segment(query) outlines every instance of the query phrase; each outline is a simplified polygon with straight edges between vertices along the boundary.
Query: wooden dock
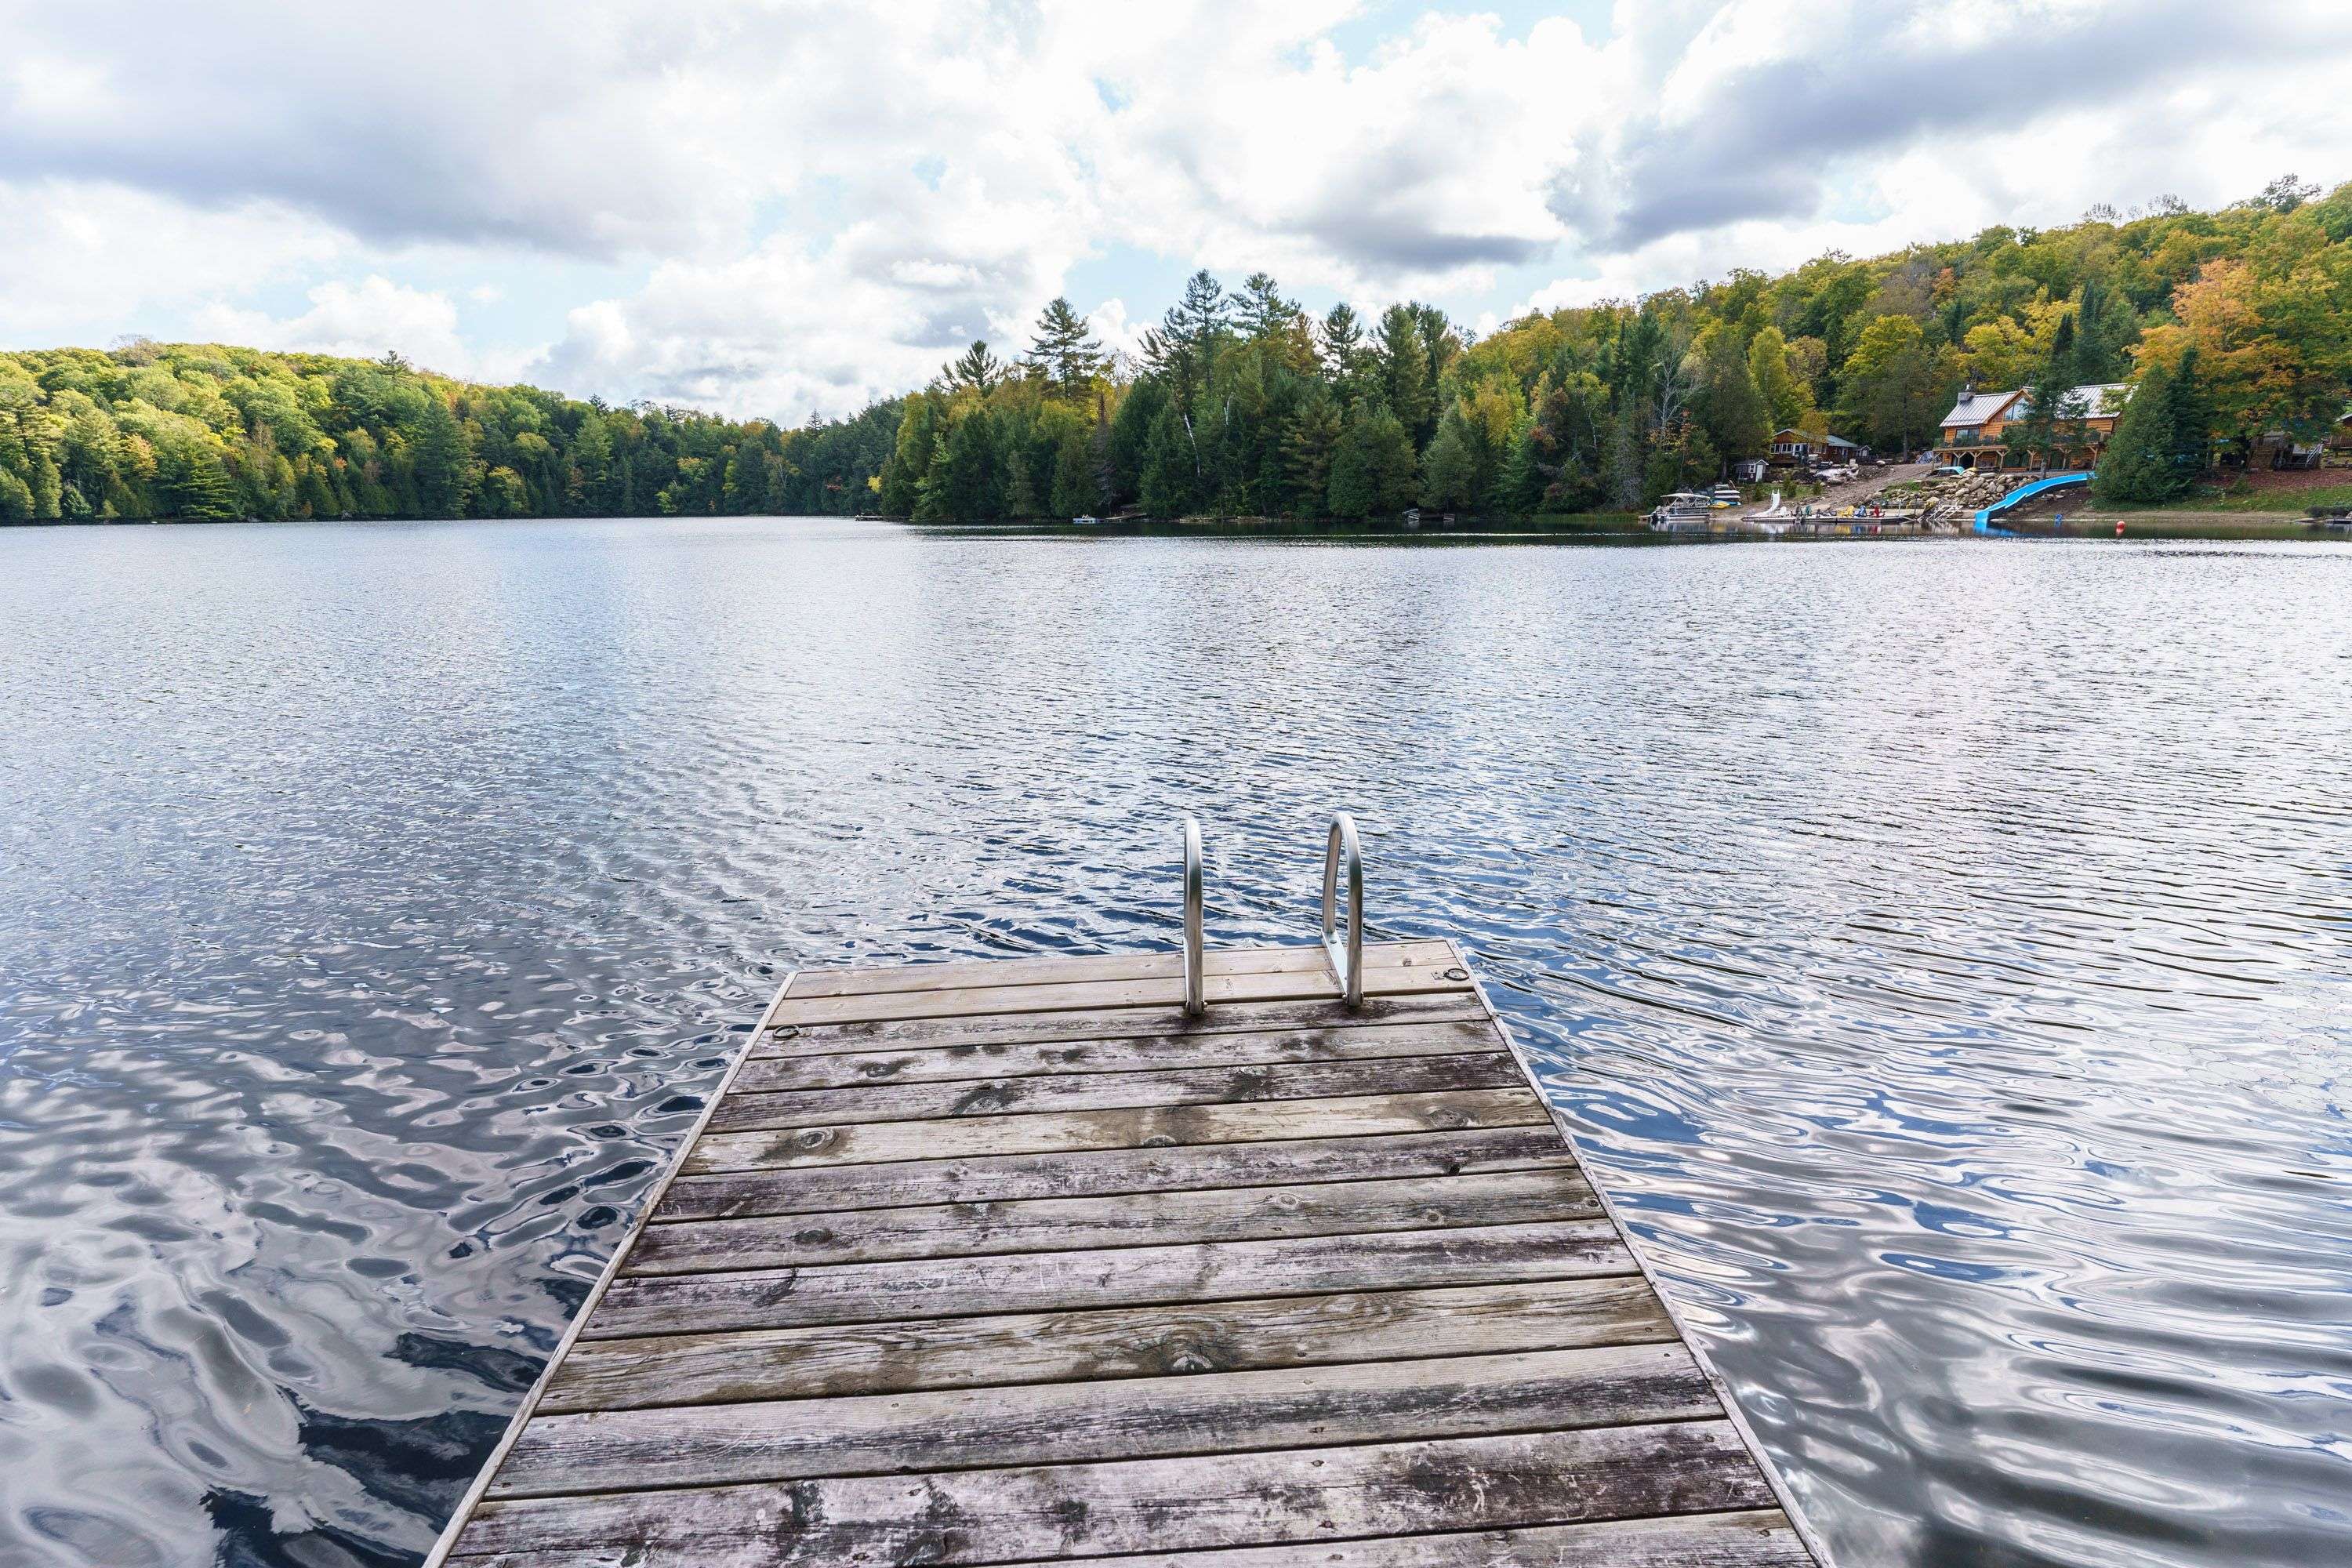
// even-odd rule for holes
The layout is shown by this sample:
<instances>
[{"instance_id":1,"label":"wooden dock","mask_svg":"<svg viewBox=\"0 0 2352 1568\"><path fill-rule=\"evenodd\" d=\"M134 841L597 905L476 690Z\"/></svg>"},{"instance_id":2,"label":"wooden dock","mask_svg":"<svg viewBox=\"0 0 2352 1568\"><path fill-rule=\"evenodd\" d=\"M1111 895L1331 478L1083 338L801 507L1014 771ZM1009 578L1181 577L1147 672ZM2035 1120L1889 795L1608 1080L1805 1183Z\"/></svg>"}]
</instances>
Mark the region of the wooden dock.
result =
<instances>
[{"instance_id":1,"label":"wooden dock","mask_svg":"<svg viewBox=\"0 0 2352 1568\"><path fill-rule=\"evenodd\" d=\"M452 1568L1102 1563L1126 1568L1798 1565L1814 1563L1744 1436L1580 1173L1457 947L1441 941L1364 947L1362 1005L1346 1006L1321 948L1217 949L1205 956L1206 1014L1186 1016L1178 954L805 971L788 979L434 1553Z\"/></svg>"}]
</instances>

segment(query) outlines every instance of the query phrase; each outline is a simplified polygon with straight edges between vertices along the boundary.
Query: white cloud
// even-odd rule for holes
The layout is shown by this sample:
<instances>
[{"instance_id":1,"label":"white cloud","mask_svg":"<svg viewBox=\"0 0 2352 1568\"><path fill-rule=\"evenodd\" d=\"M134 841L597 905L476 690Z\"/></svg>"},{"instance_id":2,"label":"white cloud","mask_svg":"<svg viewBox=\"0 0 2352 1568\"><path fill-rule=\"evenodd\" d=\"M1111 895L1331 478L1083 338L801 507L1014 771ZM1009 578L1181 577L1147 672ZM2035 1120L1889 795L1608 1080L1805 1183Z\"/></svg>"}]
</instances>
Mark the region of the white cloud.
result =
<instances>
[{"instance_id":1,"label":"white cloud","mask_svg":"<svg viewBox=\"0 0 2352 1568\"><path fill-rule=\"evenodd\" d=\"M794 419L917 384L975 335L1017 350L1034 313L1088 258L1136 251L1376 303L1411 291L1471 315L1513 305L1630 293L1743 266L1781 267L1834 245L1862 253L2000 221L2063 222L2096 200L2231 200L2289 166L2331 181L2352 174L2352 130L2307 106L2332 100L2352 44L2327 0L2272 0L2233 11L2192 0L1977 0L1959 36L1942 9L1840 0L1623 0L1604 36L1551 18L1514 35L1491 16L1432 11L1352 60L1332 40L1357 0L908 1L883 8L788 1L730 6L423 0L394 11L294 12L250 0L140 11L0 2L12 54L0 90L0 217L52 243L13 248L0 332L16 342L213 327L318 346L388 340L422 361L486 374L521 356L488 343L552 338L530 374L575 392L689 402ZM1098 328L1118 347L1162 307L1139 280L1108 290ZM257 289L292 280L311 292L308 310L283 320L255 310ZM2291 50L2243 50L2245 37L2293 37Z\"/></svg>"},{"instance_id":2,"label":"white cloud","mask_svg":"<svg viewBox=\"0 0 2352 1568\"><path fill-rule=\"evenodd\" d=\"M0 232L10 236L0 291L0 341L48 347L76 340L97 343L230 292L294 277L341 261L351 250L346 237L282 204L255 200L221 210L202 210L166 195L105 182L0 179Z\"/></svg>"}]
</instances>

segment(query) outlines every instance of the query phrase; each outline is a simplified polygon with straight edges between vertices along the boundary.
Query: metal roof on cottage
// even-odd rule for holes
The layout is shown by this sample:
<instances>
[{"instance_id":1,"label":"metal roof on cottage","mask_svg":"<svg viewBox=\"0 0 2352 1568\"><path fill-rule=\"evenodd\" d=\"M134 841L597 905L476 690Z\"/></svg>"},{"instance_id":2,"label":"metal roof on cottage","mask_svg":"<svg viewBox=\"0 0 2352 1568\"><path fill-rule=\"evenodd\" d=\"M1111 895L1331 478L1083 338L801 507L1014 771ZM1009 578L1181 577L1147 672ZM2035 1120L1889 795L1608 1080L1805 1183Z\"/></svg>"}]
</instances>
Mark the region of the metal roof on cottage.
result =
<instances>
[{"instance_id":1,"label":"metal roof on cottage","mask_svg":"<svg viewBox=\"0 0 2352 1568\"><path fill-rule=\"evenodd\" d=\"M2129 396L2133 387L2127 383L2084 384L2074 387L2065 395L2064 410L2072 417L2091 417L2117 412ZM2030 395L2021 393L2012 418L2027 417L2032 410Z\"/></svg>"},{"instance_id":2,"label":"metal roof on cottage","mask_svg":"<svg viewBox=\"0 0 2352 1568\"><path fill-rule=\"evenodd\" d=\"M2031 395L2023 389L2003 391L1978 392L1965 389L1942 423L1944 428L1975 428L1998 416L2019 420L2031 415ZM2092 417L2116 412L2128 398L2133 388L2126 383L2084 384L2069 389L2065 401L2074 417Z\"/></svg>"},{"instance_id":3,"label":"metal roof on cottage","mask_svg":"<svg viewBox=\"0 0 2352 1568\"><path fill-rule=\"evenodd\" d=\"M2021 393L2017 390L1979 392L1971 387L1964 389L1942 424L1946 428L1980 426L2000 413Z\"/></svg>"}]
</instances>

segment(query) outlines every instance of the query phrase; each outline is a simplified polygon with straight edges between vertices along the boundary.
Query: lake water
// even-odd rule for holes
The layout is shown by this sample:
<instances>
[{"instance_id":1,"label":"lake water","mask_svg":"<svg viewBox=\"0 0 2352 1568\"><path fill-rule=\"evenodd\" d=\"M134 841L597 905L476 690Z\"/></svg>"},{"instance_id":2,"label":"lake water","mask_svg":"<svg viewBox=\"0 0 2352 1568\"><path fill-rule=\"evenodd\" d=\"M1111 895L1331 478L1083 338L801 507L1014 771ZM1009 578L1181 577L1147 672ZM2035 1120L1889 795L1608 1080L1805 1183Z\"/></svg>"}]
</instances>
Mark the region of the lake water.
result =
<instances>
[{"instance_id":1,"label":"lake water","mask_svg":"<svg viewBox=\"0 0 2352 1568\"><path fill-rule=\"evenodd\" d=\"M799 964L1169 945L1175 930L1175 812L1209 824L1212 940L1307 940L1330 808L1364 825L1374 932L1464 936L1628 1219L1846 1568L1885 1564L2322 1564L2352 1560L2352 548L1981 542L1633 549L929 535L836 521L730 521L0 531L0 1561L21 1565L404 1564L423 1552L778 975Z\"/></svg>"}]
</instances>

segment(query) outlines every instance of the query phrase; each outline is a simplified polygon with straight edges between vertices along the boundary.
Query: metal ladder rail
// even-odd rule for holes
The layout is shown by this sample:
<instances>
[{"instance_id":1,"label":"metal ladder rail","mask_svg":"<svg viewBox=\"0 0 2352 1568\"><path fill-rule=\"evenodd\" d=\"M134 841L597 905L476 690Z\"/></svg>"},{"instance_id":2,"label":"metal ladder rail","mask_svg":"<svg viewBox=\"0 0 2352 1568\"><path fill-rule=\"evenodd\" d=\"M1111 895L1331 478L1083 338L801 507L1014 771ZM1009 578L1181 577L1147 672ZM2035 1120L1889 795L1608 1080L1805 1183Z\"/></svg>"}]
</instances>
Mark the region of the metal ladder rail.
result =
<instances>
[{"instance_id":1,"label":"metal ladder rail","mask_svg":"<svg viewBox=\"0 0 2352 1568\"><path fill-rule=\"evenodd\" d=\"M1342 811L1334 815L1327 836L1321 912L1321 943L1347 1006L1359 1006L1363 1002L1363 876L1360 848L1356 826L1350 815ZM1348 919L1344 946L1336 930L1338 880L1343 857L1348 878Z\"/></svg>"},{"instance_id":2,"label":"metal ladder rail","mask_svg":"<svg viewBox=\"0 0 2352 1568\"><path fill-rule=\"evenodd\" d=\"M1188 813L1182 818L1183 1013L1189 1016L1199 1016L1206 1011L1202 908L1202 837L1197 820Z\"/></svg>"},{"instance_id":3,"label":"metal ladder rail","mask_svg":"<svg viewBox=\"0 0 2352 1568\"><path fill-rule=\"evenodd\" d=\"M1336 813L1327 834L1322 892L1320 946L1345 1005L1357 1007L1363 1003L1363 872L1360 837L1351 815ZM1198 1016L1206 1012L1203 917L1202 837L1197 818L1187 813L1181 818L1182 858L1182 1010L1187 1016ZM1343 862L1348 881L1345 938L1339 929L1339 883Z\"/></svg>"}]
</instances>

